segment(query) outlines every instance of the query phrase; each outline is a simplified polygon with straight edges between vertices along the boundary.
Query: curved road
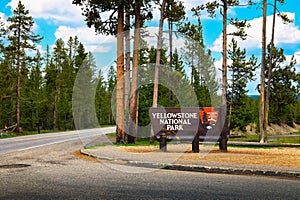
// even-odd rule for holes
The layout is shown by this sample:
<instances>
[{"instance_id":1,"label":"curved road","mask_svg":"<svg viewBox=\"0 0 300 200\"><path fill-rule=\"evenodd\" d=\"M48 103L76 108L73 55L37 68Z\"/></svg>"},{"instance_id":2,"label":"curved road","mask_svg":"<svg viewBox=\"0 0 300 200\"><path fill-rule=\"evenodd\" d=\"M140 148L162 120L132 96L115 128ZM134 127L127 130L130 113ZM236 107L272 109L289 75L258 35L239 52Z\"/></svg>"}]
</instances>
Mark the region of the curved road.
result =
<instances>
[{"instance_id":1,"label":"curved road","mask_svg":"<svg viewBox=\"0 0 300 200\"><path fill-rule=\"evenodd\" d=\"M0 153L6 153L20 151L29 149L34 148L41 147L54 144L62 143L70 141L79 140L85 140L88 138L94 138L100 135L111 133L115 131L115 127L109 127L105 128L97 128L93 129L81 130L65 132L59 132L43 134L39 134L24 136L5 139L0 139Z\"/></svg>"},{"instance_id":2,"label":"curved road","mask_svg":"<svg viewBox=\"0 0 300 200\"><path fill-rule=\"evenodd\" d=\"M73 154L83 146L82 142L77 135L72 139L72 135L69 131L70 135L62 135L68 133L53 133L44 135L20 137L12 139L0 140L1 149L0 170L0 199L300 199L300 181L257 176L249 176L210 174L195 172L187 172L164 170L159 170L149 173L126 173L117 171L110 168L99 161L84 157L79 157ZM93 137L105 129L94 132L91 130L79 136ZM141 169L131 167L137 171L141 171ZM56 134L56 139L52 138Z\"/></svg>"}]
</instances>

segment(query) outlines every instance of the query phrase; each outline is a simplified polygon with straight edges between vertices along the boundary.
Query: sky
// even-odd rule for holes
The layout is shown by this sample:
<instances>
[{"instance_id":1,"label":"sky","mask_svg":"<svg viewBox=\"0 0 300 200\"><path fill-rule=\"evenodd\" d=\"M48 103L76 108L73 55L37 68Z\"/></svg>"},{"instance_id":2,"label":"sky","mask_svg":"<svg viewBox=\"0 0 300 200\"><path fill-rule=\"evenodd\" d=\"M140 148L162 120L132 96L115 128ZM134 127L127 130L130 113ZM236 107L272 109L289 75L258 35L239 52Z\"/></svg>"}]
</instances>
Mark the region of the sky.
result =
<instances>
[{"instance_id":1,"label":"sky","mask_svg":"<svg viewBox=\"0 0 300 200\"><path fill-rule=\"evenodd\" d=\"M22 2L29 11L30 15L34 18L35 24L34 28L35 32L43 36L44 38L38 47L42 52L46 50L46 45L53 46L56 40L60 38L66 41L72 36L78 36L80 42L85 45L86 50L94 52L99 52L111 61L115 53L115 49L106 44L115 42L115 38L101 35L96 35L93 28L88 28L85 23L79 7L72 4L72 0L22 0ZM279 18L276 19L275 32L275 45L285 49L285 54L288 62L294 55L297 61L296 70L300 73L300 15L299 2L295 0L285 0L285 5L278 5L278 10L287 14L294 22L287 24L283 24ZM238 41L239 46L246 49L249 57L252 53L259 58L261 53L261 38L262 16L261 7L255 6L250 8L246 7L230 8L228 12L230 18L238 16L241 19L247 19L252 26L245 31L249 34L247 41ZM212 54L215 59L215 67L221 69L222 33L222 19L220 15L212 19L204 13L201 16L203 28L203 35L206 48L211 50ZM19 0L0 0L0 20L6 19L11 15ZM206 2L209 0L183 0L188 16L191 21L195 20L192 15L191 8ZM268 5L267 20L267 43L270 43L271 32L272 12L273 8ZM248 83L248 94L259 94L255 89L259 80L260 70L258 69L256 73L257 81ZM153 20L147 24L150 27L157 27L159 19L159 11L155 10ZM235 29L229 24L228 29L229 33ZM247 0L240 0L241 3L245 3ZM273 3L273 1L268 0L268 3ZM228 41L232 40L229 36Z\"/></svg>"}]
</instances>

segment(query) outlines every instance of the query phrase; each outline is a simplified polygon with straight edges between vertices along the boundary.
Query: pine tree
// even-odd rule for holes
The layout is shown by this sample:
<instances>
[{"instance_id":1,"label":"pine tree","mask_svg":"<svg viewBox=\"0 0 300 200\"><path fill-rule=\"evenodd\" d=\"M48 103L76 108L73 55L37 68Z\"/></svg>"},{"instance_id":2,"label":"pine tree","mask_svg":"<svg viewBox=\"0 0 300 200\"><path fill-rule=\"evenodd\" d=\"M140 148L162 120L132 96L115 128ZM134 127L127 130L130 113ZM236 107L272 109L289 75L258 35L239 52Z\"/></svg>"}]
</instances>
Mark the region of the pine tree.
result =
<instances>
[{"instance_id":1,"label":"pine tree","mask_svg":"<svg viewBox=\"0 0 300 200\"><path fill-rule=\"evenodd\" d=\"M65 78L62 74L63 70L67 67L68 63L67 62L67 54L64 41L61 38L56 40L55 45L53 49L53 63L55 67L57 73L54 81L55 81L54 103L53 112L53 119L54 129L61 129L61 114L63 111L63 104L65 99L63 97L63 93L62 89L64 84Z\"/></svg>"},{"instance_id":2,"label":"pine tree","mask_svg":"<svg viewBox=\"0 0 300 200\"><path fill-rule=\"evenodd\" d=\"M77 126L76 128L79 129L93 128L98 126L99 123L96 117L95 102L95 94L97 86L97 78L95 75L96 63L93 54L89 51L86 58L83 62L80 71L80 76L77 77L76 82L74 86L73 93L73 111L75 118L74 119ZM95 115L95 118L86 116L92 116Z\"/></svg>"},{"instance_id":3,"label":"pine tree","mask_svg":"<svg viewBox=\"0 0 300 200\"><path fill-rule=\"evenodd\" d=\"M228 92L229 112L229 128L239 128L244 131L245 130L245 126L252 122L249 113L251 113L251 110L247 110L246 104L248 100L247 94L248 90L246 88L248 82L255 80L255 76L254 71L258 68L257 63L257 59L252 55L248 61L246 58L246 49L241 50L241 48L237 46L237 43L233 38L230 44L229 43L228 58L233 62L228 67L232 75L231 82L228 86Z\"/></svg>"},{"instance_id":4,"label":"pine tree","mask_svg":"<svg viewBox=\"0 0 300 200\"><path fill-rule=\"evenodd\" d=\"M7 47L6 51L8 51L14 55L15 62L16 66L17 76L17 91L16 114L16 131L19 132L21 111L20 105L21 103L21 64L25 62L27 58L24 50L31 49L35 50L36 46L35 45L43 39L38 35L33 32L33 28L34 24L33 18L29 15L29 11L25 9L25 7L20 0L17 7L13 12L13 16L8 18L9 25L7 29L7 39L10 43Z\"/></svg>"},{"instance_id":5,"label":"pine tree","mask_svg":"<svg viewBox=\"0 0 300 200\"><path fill-rule=\"evenodd\" d=\"M116 108L116 105L111 105L111 103L115 103L116 95L117 94L113 93L116 86L116 72L113 66L111 66L108 73L108 84L107 88L108 98L108 102L110 107L109 112L109 123L111 124L115 123L113 116L113 112L112 112L111 108ZM115 114L115 111L114 112Z\"/></svg>"},{"instance_id":6,"label":"pine tree","mask_svg":"<svg viewBox=\"0 0 300 200\"><path fill-rule=\"evenodd\" d=\"M138 105L138 70L139 62L138 64L140 41L140 31L142 19L141 18L141 9L142 3L140 0L136 0L138 1L135 1L135 9L134 38L133 54L132 67L132 80L131 84L130 103L129 113L130 115L130 121L128 139L128 143L133 143L135 142L135 138L137 134L137 130L136 128L138 123L136 119L137 119Z\"/></svg>"},{"instance_id":7,"label":"pine tree","mask_svg":"<svg viewBox=\"0 0 300 200\"><path fill-rule=\"evenodd\" d=\"M186 77L187 75L184 70L184 63L178 52L177 48L175 48L174 53L172 57L173 57L172 62L172 68L176 71L180 73L184 76Z\"/></svg>"},{"instance_id":8,"label":"pine tree","mask_svg":"<svg viewBox=\"0 0 300 200\"><path fill-rule=\"evenodd\" d=\"M103 74L101 70L99 70L98 75L97 81L98 83L96 91L95 103L96 105L96 112L99 122L99 124L110 124L109 119L110 118L109 116L110 106L107 106L109 101L108 97L107 86L106 82L104 79Z\"/></svg>"},{"instance_id":9,"label":"pine tree","mask_svg":"<svg viewBox=\"0 0 300 200\"><path fill-rule=\"evenodd\" d=\"M37 123L42 123L41 118L43 114L42 105L45 101L45 100L42 95L43 78L41 68L42 70L43 60L42 56L38 50L36 53L36 55L34 59L33 58L31 70L29 76L29 86L28 84L29 90L29 100L31 105L30 108L30 115L29 120L30 118L31 127L29 128L33 129Z\"/></svg>"},{"instance_id":10,"label":"pine tree","mask_svg":"<svg viewBox=\"0 0 300 200\"><path fill-rule=\"evenodd\" d=\"M165 17L165 10L167 2L167 0L162 0L162 3L158 2L159 5L160 3L160 14L159 27L157 39L156 51L155 68L154 82L153 97L153 103L152 107L156 108L157 107L158 99L158 90L159 70L160 66L162 63L160 62L161 58L161 52L163 41L163 37L162 39L163 33L163 25ZM151 135L152 135L153 138L153 132Z\"/></svg>"},{"instance_id":11,"label":"pine tree","mask_svg":"<svg viewBox=\"0 0 300 200\"><path fill-rule=\"evenodd\" d=\"M10 57L10 55L6 52L4 52L3 60L0 63L0 106L1 110L0 115L0 126L2 127L7 126L11 126L15 124L15 111L14 113L15 107L15 103L16 97L15 92L16 84L15 82L16 72L12 65L13 61Z\"/></svg>"},{"instance_id":12,"label":"pine tree","mask_svg":"<svg viewBox=\"0 0 300 200\"><path fill-rule=\"evenodd\" d=\"M170 0L167 1L167 2L165 14L165 18L168 19L168 23L169 43L169 60L170 70L173 70L172 66L173 60L173 25L174 23L178 25L180 21L184 19L185 13L184 6L182 1ZM170 105L168 106L171 106L173 97L172 91L170 89L169 91L169 99Z\"/></svg>"},{"instance_id":13,"label":"pine tree","mask_svg":"<svg viewBox=\"0 0 300 200\"><path fill-rule=\"evenodd\" d=\"M260 143L265 143L266 141L266 127L265 108L265 79L266 59L266 22L267 4L267 0L263 0L263 14L262 33L262 46L261 65L260 85L260 121L259 125L260 129Z\"/></svg>"},{"instance_id":14,"label":"pine tree","mask_svg":"<svg viewBox=\"0 0 300 200\"><path fill-rule=\"evenodd\" d=\"M12 125L12 119L13 101L12 97L13 89L13 82L14 84L13 77L14 71L10 63L8 54L5 53L5 49L4 42L6 34L6 29L5 31L4 23L0 21L0 111L1 109L0 116L0 129L3 127Z\"/></svg>"},{"instance_id":15,"label":"pine tree","mask_svg":"<svg viewBox=\"0 0 300 200\"><path fill-rule=\"evenodd\" d=\"M70 102L72 101L72 95L74 83L76 76L76 71L77 71L79 67L75 65L77 65L81 63L76 63L76 59L81 58L79 59L83 60L87 57L87 53L85 53L85 48L84 50L83 46L84 45L79 42L77 37L74 38L74 40L71 36L67 42L66 47L64 51L67 52L63 55L67 56L64 59L62 66L62 70L60 75L61 85L61 94L59 108L60 112L59 113L60 119L61 117L60 121L63 121L63 125L64 129L71 129L73 128L72 105Z\"/></svg>"},{"instance_id":16,"label":"pine tree","mask_svg":"<svg viewBox=\"0 0 300 200\"><path fill-rule=\"evenodd\" d=\"M222 47L222 105L226 105L227 95L226 93L227 89L227 35L231 35L241 37L239 38L244 39L246 38L246 34L244 30L244 28L248 26L246 20L241 20L230 18L228 18L228 9L231 7L239 6L239 0L223 0L219 1L211 1L192 9L193 12L194 10L195 15L200 16L200 11L205 10L209 13L210 17L215 17L216 15L216 10L220 9L221 11L220 12L222 16L223 20L223 25L222 36L223 40ZM227 25L228 21L238 29L236 32L231 33L227 33ZM252 1L250 0L247 5L252 5Z\"/></svg>"},{"instance_id":17,"label":"pine tree","mask_svg":"<svg viewBox=\"0 0 300 200\"><path fill-rule=\"evenodd\" d=\"M297 103L297 76L300 76L296 72L295 66L297 62L293 56L288 64L282 64L286 62L286 58L284 55L284 50L282 49L273 48L272 71L272 78L270 82L270 123L286 123L292 126L294 121L292 112L294 112L293 108ZM268 50L270 51L270 47Z\"/></svg>"},{"instance_id":18,"label":"pine tree","mask_svg":"<svg viewBox=\"0 0 300 200\"><path fill-rule=\"evenodd\" d=\"M269 60L267 68L267 88L266 92L265 109L265 128L264 132L268 133L267 132L268 125L269 119L269 109L271 88L270 84L272 76L272 67L273 53L274 43L275 33L276 15L280 16L284 24L285 23L289 23L293 21L289 19L285 13L277 13L277 1L281 4L283 5L284 4L284 0L274 0L273 7L273 12L272 29L270 47Z\"/></svg>"},{"instance_id":19,"label":"pine tree","mask_svg":"<svg viewBox=\"0 0 300 200\"><path fill-rule=\"evenodd\" d=\"M44 127L48 129L55 129L55 125L57 113L57 79L58 71L52 59L51 58L49 62L46 66L45 71L45 84L43 88L43 93L46 98L46 101L44 105L44 110L46 110L47 114L44 119Z\"/></svg>"},{"instance_id":20,"label":"pine tree","mask_svg":"<svg viewBox=\"0 0 300 200\"><path fill-rule=\"evenodd\" d=\"M206 51L203 39L202 30L202 26L200 18L198 16L197 24L192 24L189 22L182 23L179 27L179 32L184 34L189 38L185 42L185 47L182 51L184 60L188 66L191 66L191 84L194 89L197 96L199 105L202 106L211 106L211 98L217 95L217 90L219 89L219 85L216 80L216 71L214 65L213 66L214 61L211 56L210 51Z\"/></svg>"},{"instance_id":21,"label":"pine tree","mask_svg":"<svg viewBox=\"0 0 300 200\"><path fill-rule=\"evenodd\" d=\"M0 16L0 56L1 55L5 55L4 54L4 43L3 41L6 35L5 25L1 20L2 20ZM3 60L2 56L0 58L0 62L3 62Z\"/></svg>"},{"instance_id":22,"label":"pine tree","mask_svg":"<svg viewBox=\"0 0 300 200\"><path fill-rule=\"evenodd\" d=\"M110 35L117 35L117 95L116 102L117 100L116 125L116 143L123 143L125 139L124 126L124 118L125 120L124 111L124 55L124 9L125 3L123 0L111 1L97 1L77 0L73 0L72 4L78 5L82 7L83 14L86 18L86 20L88 27L94 26L96 32L98 33ZM112 15L109 15L109 17L103 19L103 13L107 12L112 12Z\"/></svg>"}]
</instances>

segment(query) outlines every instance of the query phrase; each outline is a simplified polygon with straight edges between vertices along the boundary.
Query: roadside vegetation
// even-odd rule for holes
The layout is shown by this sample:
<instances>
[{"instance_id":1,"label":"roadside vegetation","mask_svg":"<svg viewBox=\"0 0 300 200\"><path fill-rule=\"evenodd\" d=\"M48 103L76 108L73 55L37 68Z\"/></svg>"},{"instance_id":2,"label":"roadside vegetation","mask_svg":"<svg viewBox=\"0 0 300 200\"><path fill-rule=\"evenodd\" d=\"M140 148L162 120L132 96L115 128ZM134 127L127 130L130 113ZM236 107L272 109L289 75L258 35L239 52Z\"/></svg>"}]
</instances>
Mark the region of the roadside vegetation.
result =
<instances>
[{"instance_id":1,"label":"roadside vegetation","mask_svg":"<svg viewBox=\"0 0 300 200\"><path fill-rule=\"evenodd\" d=\"M277 143L296 144L300 144L300 134L294 134L292 135L273 135L268 137L267 139L268 143ZM229 141L234 141L251 142L259 142L259 134L252 135L248 134L246 134L242 136L234 137L230 138Z\"/></svg>"},{"instance_id":2,"label":"roadside vegetation","mask_svg":"<svg viewBox=\"0 0 300 200\"><path fill-rule=\"evenodd\" d=\"M35 33L34 20L21 1L5 23L0 23L0 133L6 127L15 126L15 132L3 137L13 137L17 135L35 134L38 126L41 125L41 133L76 129L74 122L81 119L74 119L72 107L72 93L77 74L81 66L85 67L87 72L84 78L89 81L90 86L95 86L95 105L87 105L78 114L84 118L87 112L94 106L99 125L117 125L117 132L122 131L115 136L117 143L134 143L138 145L148 143L145 139L134 138L125 139L124 124L130 116L139 126L144 126L150 123L149 108L156 104L166 107L179 107L179 101L170 89L161 85L149 84L137 88L136 82L142 83L141 74L146 74L155 70L136 68L140 65L147 66L154 63L170 66L171 71L175 74L173 78L179 79L184 83L189 83L197 95L198 105L202 107L212 106L210 95L216 95L222 82L222 101L228 103L228 119L231 130L237 130L246 133L246 128L250 123L260 127L261 105L261 96L248 96L247 84L257 77L254 73L262 65L254 55L248 55L247 50L238 46L237 37L247 41L247 35L244 28L248 26L246 21L234 22L229 22L238 25L238 33L223 34L233 36L223 48L223 58L222 81L216 78L217 71L214 65L215 60L212 56L210 50L206 48L203 35L202 18L201 12L207 10L212 17L216 17L215 11L237 6L239 1L221 1L217 3L211 2L204 5L195 6L193 19L187 19L183 2L175 0L165 1L129 1L126 6L123 1L108 1L104 4L97 1L74 0L73 4L81 6L89 26L94 28L97 33L109 35L121 34L126 28L135 26L135 30L147 28L145 22L151 22L153 15L153 5L161 9L161 29L164 22L169 24L169 29L185 35L189 38L181 49L169 48L173 46L170 33L169 43L159 38L158 47L148 44L143 38L143 31L132 32L135 45L141 44L141 48L132 55L117 56L117 65L107 66L106 71L97 70L97 64L94 55L86 50L82 42L76 37L71 37L66 41L59 37L53 46L47 46L46 52L40 52L37 47L44 37ZM271 41L265 48L264 65L261 72L267 77L262 82L267 83L266 87L257 86L258 93L268 87L268 117L265 128L273 124L285 124L292 126L300 123L300 107L299 90L300 75L295 68L297 63L294 57L288 60L283 49L275 46ZM261 130L257 129L260 135L245 135L239 139L252 141L262 137ZM135 71L131 74L132 80L128 79L123 83L119 84L125 69L128 73ZM124 54L125 50L121 44L127 44L125 40L118 40L118 53ZM281 138L270 142L295 142L298 138ZM125 96L135 96L130 99L130 103L123 106ZM134 85L134 93L130 94L130 88L124 89L124 85ZM112 108L116 108L118 112L117 118L121 116L121 120L114 118ZM109 18L101 18L102 13L113 13ZM222 10L225 22L234 18L227 18ZM90 123L79 128L90 128ZM131 133L139 132L130 128ZM223 33L226 33L226 27L223 27ZM153 98L155 92L158 99ZM123 21L126 14L127 22ZM117 94L113 92L116 86ZM232 74L225 74L230 70ZM184 93L185 98L190 98ZM131 45L129 36L129 47ZM232 61L227 63L227 59ZM246 6L255 6L251 4Z\"/></svg>"}]
</instances>

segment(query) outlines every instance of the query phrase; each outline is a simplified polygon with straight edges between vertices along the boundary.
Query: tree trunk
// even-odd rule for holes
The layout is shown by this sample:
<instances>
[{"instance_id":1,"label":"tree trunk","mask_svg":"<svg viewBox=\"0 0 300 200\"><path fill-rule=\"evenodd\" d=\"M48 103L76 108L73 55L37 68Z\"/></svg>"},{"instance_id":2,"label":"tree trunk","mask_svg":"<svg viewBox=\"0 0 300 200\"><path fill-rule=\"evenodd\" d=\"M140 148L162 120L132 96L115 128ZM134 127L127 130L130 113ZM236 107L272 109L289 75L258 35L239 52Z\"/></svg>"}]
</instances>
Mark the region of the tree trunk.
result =
<instances>
[{"instance_id":1,"label":"tree trunk","mask_svg":"<svg viewBox=\"0 0 300 200\"><path fill-rule=\"evenodd\" d=\"M126 28L127 28L125 31L125 50L126 54L125 57L126 63L125 74L124 79L125 77L125 96L124 94L125 101L125 110L127 109L129 105L128 101L130 92L130 15L127 13L126 12L125 18Z\"/></svg>"},{"instance_id":2,"label":"tree trunk","mask_svg":"<svg viewBox=\"0 0 300 200\"><path fill-rule=\"evenodd\" d=\"M223 10L223 42L222 59L222 105L226 105L227 101L227 97L226 93L227 87L227 3L228 2L224 1Z\"/></svg>"},{"instance_id":3,"label":"tree trunk","mask_svg":"<svg viewBox=\"0 0 300 200\"><path fill-rule=\"evenodd\" d=\"M117 41L117 77L116 106L116 143L124 143L125 136L124 133L124 7L125 6L121 5L118 8L118 20Z\"/></svg>"},{"instance_id":4,"label":"tree trunk","mask_svg":"<svg viewBox=\"0 0 300 200\"><path fill-rule=\"evenodd\" d=\"M125 59L126 65L124 79L125 77L124 92L124 100L125 106L124 104L125 116L125 124L127 132L128 130L128 123L127 123L129 120L129 104L130 86L130 45L130 16L128 12L126 12L125 17L125 28L126 26L125 35L125 53L126 51ZM125 141L129 133L126 132L125 135Z\"/></svg>"},{"instance_id":5,"label":"tree trunk","mask_svg":"<svg viewBox=\"0 0 300 200\"><path fill-rule=\"evenodd\" d=\"M53 113L53 117L52 128L54 129L58 128L56 126L57 122L56 124L57 120L57 98L58 100L57 94L55 94L54 99Z\"/></svg>"},{"instance_id":6,"label":"tree trunk","mask_svg":"<svg viewBox=\"0 0 300 200\"><path fill-rule=\"evenodd\" d=\"M16 114L16 129L15 129L18 134L20 131L20 93L21 95L20 90L20 78L21 74L20 69L20 47L18 47L17 64L17 97Z\"/></svg>"},{"instance_id":7,"label":"tree trunk","mask_svg":"<svg viewBox=\"0 0 300 200\"><path fill-rule=\"evenodd\" d=\"M260 101L260 143L265 143L266 136L265 125L265 82L265 71L266 47L266 11L267 9L266 0L263 0L263 12L262 39L262 49L261 68L261 82Z\"/></svg>"},{"instance_id":8,"label":"tree trunk","mask_svg":"<svg viewBox=\"0 0 300 200\"><path fill-rule=\"evenodd\" d=\"M277 4L276 6L277 0L274 0L273 17L272 28L272 32L270 48L269 59L268 77L267 91L266 98L266 110L265 117L266 129L266 133L267 133L269 117L270 96L271 88L270 83L271 85L272 71L272 66L273 54L274 42L275 24L276 16Z\"/></svg>"},{"instance_id":9,"label":"tree trunk","mask_svg":"<svg viewBox=\"0 0 300 200\"><path fill-rule=\"evenodd\" d=\"M191 85L193 88L194 89L196 88L192 86L194 86L194 75L195 71L194 62L194 54L192 51L192 55L191 68Z\"/></svg>"},{"instance_id":10,"label":"tree trunk","mask_svg":"<svg viewBox=\"0 0 300 200\"><path fill-rule=\"evenodd\" d=\"M136 2L135 17L135 21L134 42L133 58L132 75L131 93L130 98L130 126L130 135L128 135L128 143L134 143L135 138L137 133L136 126L137 128L137 120L136 122L137 116L137 112L138 106L137 108L138 86L138 61L139 53L140 33L140 26L141 22L140 13L140 1L138 0Z\"/></svg>"},{"instance_id":11,"label":"tree trunk","mask_svg":"<svg viewBox=\"0 0 300 200\"><path fill-rule=\"evenodd\" d=\"M169 30L169 41L170 57L170 71L172 71L172 47L173 49L172 45L173 47L172 43L173 45L172 40L172 31L173 25L172 27L172 22L169 18L168 22ZM173 94L171 89L169 89L169 106L172 106Z\"/></svg>"},{"instance_id":12,"label":"tree trunk","mask_svg":"<svg viewBox=\"0 0 300 200\"><path fill-rule=\"evenodd\" d=\"M159 75L160 59L160 55L162 44L163 27L164 15L165 8L166 4L166 0L163 0L162 3L161 7L160 16L159 28L157 44L156 55L155 73L154 80L154 84L153 101L153 106L154 108L157 107L158 97L158 79Z\"/></svg>"},{"instance_id":13,"label":"tree trunk","mask_svg":"<svg viewBox=\"0 0 300 200\"><path fill-rule=\"evenodd\" d=\"M230 101L229 116L228 126L230 129L232 118L233 102L234 94L235 81L234 76L234 68L232 71L232 83L231 94Z\"/></svg>"},{"instance_id":14,"label":"tree trunk","mask_svg":"<svg viewBox=\"0 0 300 200\"><path fill-rule=\"evenodd\" d=\"M16 112L16 128L15 130L18 134L20 130L20 99L21 95L20 88L21 69L20 53L20 45L18 45L17 50L17 95ZM21 30L19 28L18 31L18 44L20 44L21 37L20 34Z\"/></svg>"},{"instance_id":15,"label":"tree trunk","mask_svg":"<svg viewBox=\"0 0 300 200\"><path fill-rule=\"evenodd\" d=\"M162 45L163 26L164 18L164 13L166 4L166 0L163 0L161 6L160 16L159 27L157 43L156 56L155 70L154 79L154 84L153 99L153 103L152 107L155 108L157 107L158 97L158 85L159 77L160 59L160 52ZM152 142L154 138L154 133L152 128L151 133L151 142Z\"/></svg>"}]
</instances>

